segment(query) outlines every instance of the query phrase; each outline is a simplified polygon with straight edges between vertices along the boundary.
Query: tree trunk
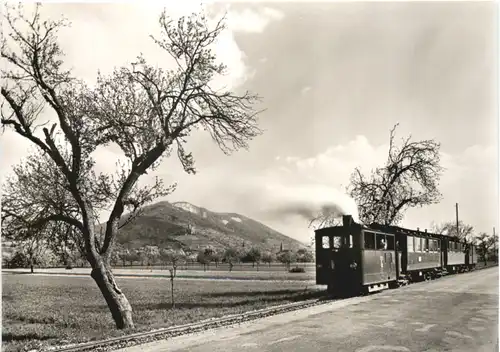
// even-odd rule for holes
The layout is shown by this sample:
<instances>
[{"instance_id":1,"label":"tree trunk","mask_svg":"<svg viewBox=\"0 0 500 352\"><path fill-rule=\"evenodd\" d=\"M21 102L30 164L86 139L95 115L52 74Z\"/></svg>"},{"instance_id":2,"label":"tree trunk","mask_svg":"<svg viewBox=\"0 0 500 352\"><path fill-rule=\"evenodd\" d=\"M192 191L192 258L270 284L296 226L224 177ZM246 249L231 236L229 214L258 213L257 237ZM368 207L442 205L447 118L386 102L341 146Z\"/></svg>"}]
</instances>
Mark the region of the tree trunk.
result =
<instances>
[{"instance_id":1,"label":"tree trunk","mask_svg":"<svg viewBox=\"0 0 500 352\"><path fill-rule=\"evenodd\" d=\"M30 267L31 273L34 273L34 267L32 263L30 263Z\"/></svg>"},{"instance_id":2,"label":"tree trunk","mask_svg":"<svg viewBox=\"0 0 500 352\"><path fill-rule=\"evenodd\" d=\"M125 329L134 328L134 325L132 317L132 309L128 300L122 291L118 287L111 272L111 268L107 268L105 264L101 262L97 267L92 269L91 276L97 284L106 302L118 329Z\"/></svg>"},{"instance_id":3,"label":"tree trunk","mask_svg":"<svg viewBox=\"0 0 500 352\"><path fill-rule=\"evenodd\" d=\"M174 280L175 279L171 278L171 295L172 309L175 308L174 291Z\"/></svg>"}]
</instances>

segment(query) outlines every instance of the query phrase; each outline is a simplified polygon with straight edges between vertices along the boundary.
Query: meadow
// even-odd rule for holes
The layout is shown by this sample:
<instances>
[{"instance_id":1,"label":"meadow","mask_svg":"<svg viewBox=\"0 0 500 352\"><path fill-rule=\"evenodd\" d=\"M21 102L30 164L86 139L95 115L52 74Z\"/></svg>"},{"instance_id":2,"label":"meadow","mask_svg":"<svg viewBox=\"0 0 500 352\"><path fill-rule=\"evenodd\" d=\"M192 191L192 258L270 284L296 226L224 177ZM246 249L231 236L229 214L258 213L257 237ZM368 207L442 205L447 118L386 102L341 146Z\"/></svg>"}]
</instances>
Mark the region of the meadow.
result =
<instances>
[{"instance_id":1,"label":"meadow","mask_svg":"<svg viewBox=\"0 0 500 352\"><path fill-rule=\"evenodd\" d=\"M214 266L205 271L200 267L182 267L177 270L176 278L181 279L181 278L206 279L221 279L244 280L296 280L300 281L309 280L315 281L315 266L304 266L300 265L305 269L304 272L292 273L286 270L278 268L261 267L258 271L250 266L244 267L238 267L238 269L230 271L221 267L217 268ZM116 267L112 270L116 276L134 276L157 277L169 277L170 273L168 269L157 266L153 267ZM61 268L35 268L35 273L54 274L64 274L73 275L77 274L90 275L90 268L75 268L68 270ZM3 272L24 273L29 272L29 269L4 269Z\"/></svg>"},{"instance_id":2,"label":"meadow","mask_svg":"<svg viewBox=\"0 0 500 352\"><path fill-rule=\"evenodd\" d=\"M96 340L128 333L115 330L109 311L94 281L89 277L56 276L21 274L10 274L3 272L2 277L2 351L18 351L63 344ZM270 281L176 280L175 285L175 308L172 310L170 280L159 278L129 278L117 277L118 283L127 296L133 308L136 331L145 331L157 328L183 324L267 307L322 296L323 292L309 282L303 281L288 282Z\"/></svg>"}]
</instances>

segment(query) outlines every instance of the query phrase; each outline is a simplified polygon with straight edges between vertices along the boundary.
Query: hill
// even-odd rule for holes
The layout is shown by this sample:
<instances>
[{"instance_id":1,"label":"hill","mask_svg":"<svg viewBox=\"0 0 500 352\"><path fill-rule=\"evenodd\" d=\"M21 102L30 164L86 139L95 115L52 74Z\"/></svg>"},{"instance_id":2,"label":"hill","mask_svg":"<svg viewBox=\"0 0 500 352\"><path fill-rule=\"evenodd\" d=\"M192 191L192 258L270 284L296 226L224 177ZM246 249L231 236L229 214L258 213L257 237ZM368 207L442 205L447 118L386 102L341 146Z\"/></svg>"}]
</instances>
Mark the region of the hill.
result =
<instances>
[{"instance_id":1,"label":"hill","mask_svg":"<svg viewBox=\"0 0 500 352\"><path fill-rule=\"evenodd\" d=\"M138 248L145 245L155 245L161 247L167 247L188 249L192 251L210 246L221 249L229 247L249 247L253 246L263 249L278 252L282 243L284 249L294 250L305 248L305 244L284 235L272 229L257 221L236 213L219 213L184 202L171 203L163 201L145 207L141 215L137 217L135 221L120 229L117 241L126 247L133 248Z\"/></svg>"}]
</instances>

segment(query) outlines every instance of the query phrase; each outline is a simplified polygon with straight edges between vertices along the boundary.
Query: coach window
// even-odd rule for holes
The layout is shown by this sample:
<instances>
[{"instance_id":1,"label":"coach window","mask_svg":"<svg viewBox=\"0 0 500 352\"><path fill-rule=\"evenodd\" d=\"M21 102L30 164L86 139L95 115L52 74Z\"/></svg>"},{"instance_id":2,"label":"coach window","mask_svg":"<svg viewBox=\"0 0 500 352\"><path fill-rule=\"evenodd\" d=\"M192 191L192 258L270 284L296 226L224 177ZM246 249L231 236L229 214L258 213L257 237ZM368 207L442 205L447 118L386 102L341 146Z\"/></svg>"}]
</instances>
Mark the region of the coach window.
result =
<instances>
[{"instance_id":1,"label":"coach window","mask_svg":"<svg viewBox=\"0 0 500 352\"><path fill-rule=\"evenodd\" d=\"M441 240L436 240L436 248L439 253L441 246Z\"/></svg>"},{"instance_id":2,"label":"coach window","mask_svg":"<svg viewBox=\"0 0 500 352\"><path fill-rule=\"evenodd\" d=\"M375 249L375 234L371 232L364 232L364 249Z\"/></svg>"},{"instance_id":3,"label":"coach window","mask_svg":"<svg viewBox=\"0 0 500 352\"><path fill-rule=\"evenodd\" d=\"M423 252L429 252L429 243L427 238L423 238L422 240L423 244Z\"/></svg>"},{"instance_id":4,"label":"coach window","mask_svg":"<svg viewBox=\"0 0 500 352\"><path fill-rule=\"evenodd\" d=\"M422 251L422 247L421 238L417 237L415 237L415 252L420 252Z\"/></svg>"},{"instance_id":5,"label":"coach window","mask_svg":"<svg viewBox=\"0 0 500 352\"><path fill-rule=\"evenodd\" d=\"M414 252L414 237L412 236L408 236L407 239L407 251L410 252Z\"/></svg>"},{"instance_id":6,"label":"coach window","mask_svg":"<svg viewBox=\"0 0 500 352\"><path fill-rule=\"evenodd\" d=\"M387 246L387 250L395 250L395 241L394 236L388 235L386 236Z\"/></svg>"},{"instance_id":7,"label":"coach window","mask_svg":"<svg viewBox=\"0 0 500 352\"><path fill-rule=\"evenodd\" d=\"M351 235L349 235L349 248L353 248L353 236Z\"/></svg>"},{"instance_id":8,"label":"coach window","mask_svg":"<svg viewBox=\"0 0 500 352\"><path fill-rule=\"evenodd\" d=\"M329 249L330 247L330 241L329 236L323 236L322 239L322 248L325 249Z\"/></svg>"}]
</instances>

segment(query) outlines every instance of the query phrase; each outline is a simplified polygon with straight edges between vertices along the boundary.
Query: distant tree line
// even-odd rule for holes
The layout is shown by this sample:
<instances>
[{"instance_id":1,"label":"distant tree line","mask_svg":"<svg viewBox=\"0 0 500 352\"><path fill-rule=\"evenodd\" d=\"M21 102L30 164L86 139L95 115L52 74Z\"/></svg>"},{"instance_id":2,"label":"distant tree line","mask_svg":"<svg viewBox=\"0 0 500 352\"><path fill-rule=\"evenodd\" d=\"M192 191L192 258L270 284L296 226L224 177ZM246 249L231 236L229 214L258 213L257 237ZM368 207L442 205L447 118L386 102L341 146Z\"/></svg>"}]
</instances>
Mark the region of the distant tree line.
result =
<instances>
[{"instance_id":1,"label":"distant tree line","mask_svg":"<svg viewBox=\"0 0 500 352\"><path fill-rule=\"evenodd\" d=\"M149 267L155 266L172 267L175 271L179 266L198 264L203 266L204 270L209 270L211 265L217 267L222 263L228 265L230 272L235 264L250 263L258 270L261 264L269 266L273 263L281 263L289 270L291 263L307 263L314 262L314 255L309 249L289 250L280 250L276 252L256 247L242 248L229 247L224 249L209 246L200 250L177 249L148 245L133 249L118 245L111 259L112 266L131 266L135 265ZM24 268L36 266L41 267L58 267L63 266L68 268L84 266L85 260L77 249L69 249L55 253L41 243L35 245L18 245L12 250L12 255L4 258L3 266L9 268Z\"/></svg>"}]
</instances>

